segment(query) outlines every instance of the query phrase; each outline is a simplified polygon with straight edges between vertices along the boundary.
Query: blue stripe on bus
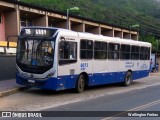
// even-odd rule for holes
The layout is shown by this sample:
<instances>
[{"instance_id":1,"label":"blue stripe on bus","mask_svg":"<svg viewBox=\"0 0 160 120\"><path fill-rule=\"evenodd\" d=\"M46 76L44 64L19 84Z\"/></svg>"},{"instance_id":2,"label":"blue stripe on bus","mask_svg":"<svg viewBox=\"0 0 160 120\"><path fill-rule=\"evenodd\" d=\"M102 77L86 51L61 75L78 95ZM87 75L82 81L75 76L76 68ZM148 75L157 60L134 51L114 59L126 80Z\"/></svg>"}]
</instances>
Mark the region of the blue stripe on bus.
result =
<instances>
[{"instance_id":1,"label":"blue stripe on bus","mask_svg":"<svg viewBox=\"0 0 160 120\"><path fill-rule=\"evenodd\" d=\"M33 84L29 82L28 83L28 79L22 77L18 74L16 74L16 80L18 84L25 85L34 85L36 87L45 89L58 90L70 89L75 88L78 77L78 75L74 75L60 76L57 78L49 78L46 80L35 80L35 83ZM116 83L125 81L124 80L124 79L126 72L115 72L111 73L96 73L92 75L89 75L88 86L100 85L105 84ZM132 74L132 79L135 80L140 78L147 77L149 75L149 71L147 70L143 71L133 71Z\"/></svg>"}]
</instances>

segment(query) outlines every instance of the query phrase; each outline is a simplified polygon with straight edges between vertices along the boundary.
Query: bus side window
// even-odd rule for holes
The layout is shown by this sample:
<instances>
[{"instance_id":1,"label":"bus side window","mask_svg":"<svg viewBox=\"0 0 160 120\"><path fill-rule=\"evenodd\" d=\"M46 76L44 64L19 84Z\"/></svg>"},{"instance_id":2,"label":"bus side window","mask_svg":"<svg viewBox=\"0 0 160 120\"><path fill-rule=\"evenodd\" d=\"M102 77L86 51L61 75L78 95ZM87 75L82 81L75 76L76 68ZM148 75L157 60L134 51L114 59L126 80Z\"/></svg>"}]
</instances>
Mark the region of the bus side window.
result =
<instances>
[{"instance_id":1,"label":"bus side window","mask_svg":"<svg viewBox=\"0 0 160 120\"><path fill-rule=\"evenodd\" d=\"M139 60L140 56L140 47L138 46L131 46L131 59L134 60Z\"/></svg>"},{"instance_id":2,"label":"bus side window","mask_svg":"<svg viewBox=\"0 0 160 120\"><path fill-rule=\"evenodd\" d=\"M130 58L130 48L131 50L130 45L121 44L120 55L120 59L125 60L129 60Z\"/></svg>"},{"instance_id":3,"label":"bus side window","mask_svg":"<svg viewBox=\"0 0 160 120\"><path fill-rule=\"evenodd\" d=\"M94 59L107 59L107 42L103 42L95 41L94 44Z\"/></svg>"},{"instance_id":4,"label":"bus side window","mask_svg":"<svg viewBox=\"0 0 160 120\"><path fill-rule=\"evenodd\" d=\"M150 59L150 52L151 48L148 48L148 54L147 55L149 61Z\"/></svg>"},{"instance_id":5,"label":"bus side window","mask_svg":"<svg viewBox=\"0 0 160 120\"><path fill-rule=\"evenodd\" d=\"M80 42L80 58L83 59L92 59L93 57L93 41L92 40L88 40L82 39Z\"/></svg>"},{"instance_id":6,"label":"bus side window","mask_svg":"<svg viewBox=\"0 0 160 120\"><path fill-rule=\"evenodd\" d=\"M61 41L59 44L59 63L60 65L73 63L77 61L77 43L75 42L65 41Z\"/></svg>"},{"instance_id":7,"label":"bus side window","mask_svg":"<svg viewBox=\"0 0 160 120\"><path fill-rule=\"evenodd\" d=\"M119 55L120 45L116 43L109 43L108 52L108 59L117 59L115 60L119 59Z\"/></svg>"},{"instance_id":8,"label":"bus side window","mask_svg":"<svg viewBox=\"0 0 160 120\"><path fill-rule=\"evenodd\" d=\"M149 51L148 53L149 49L148 47L141 47L140 50L140 59L143 60L148 60L148 55Z\"/></svg>"}]
</instances>

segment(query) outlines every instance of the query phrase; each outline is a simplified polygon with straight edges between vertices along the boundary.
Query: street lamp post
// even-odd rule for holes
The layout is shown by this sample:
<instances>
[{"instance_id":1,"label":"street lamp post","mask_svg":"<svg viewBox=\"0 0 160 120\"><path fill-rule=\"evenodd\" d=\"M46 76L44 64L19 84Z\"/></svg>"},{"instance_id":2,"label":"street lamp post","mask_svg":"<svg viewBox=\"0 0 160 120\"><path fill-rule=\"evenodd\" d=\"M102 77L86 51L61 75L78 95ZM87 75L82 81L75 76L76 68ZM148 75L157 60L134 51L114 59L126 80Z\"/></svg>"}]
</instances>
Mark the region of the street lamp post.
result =
<instances>
[{"instance_id":1,"label":"street lamp post","mask_svg":"<svg viewBox=\"0 0 160 120\"><path fill-rule=\"evenodd\" d=\"M157 53L159 50L159 40L160 39L156 38L157 48Z\"/></svg>"},{"instance_id":2,"label":"street lamp post","mask_svg":"<svg viewBox=\"0 0 160 120\"><path fill-rule=\"evenodd\" d=\"M67 29L69 29L69 11L79 11L79 8L78 7L75 7L67 9Z\"/></svg>"},{"instance_id":3,"label":"street lamp post","mask_svg":"<svg viewBox=\"0 0 160 120\"><path fill-rule=\"evenodd\" d=\"M139 24L137 24L129 26L130 36L130 40L131 38L131 28L135 28L139 27ZM139 33L138 31L138 35L139 37Z\"/></svg>"}]
</instances>

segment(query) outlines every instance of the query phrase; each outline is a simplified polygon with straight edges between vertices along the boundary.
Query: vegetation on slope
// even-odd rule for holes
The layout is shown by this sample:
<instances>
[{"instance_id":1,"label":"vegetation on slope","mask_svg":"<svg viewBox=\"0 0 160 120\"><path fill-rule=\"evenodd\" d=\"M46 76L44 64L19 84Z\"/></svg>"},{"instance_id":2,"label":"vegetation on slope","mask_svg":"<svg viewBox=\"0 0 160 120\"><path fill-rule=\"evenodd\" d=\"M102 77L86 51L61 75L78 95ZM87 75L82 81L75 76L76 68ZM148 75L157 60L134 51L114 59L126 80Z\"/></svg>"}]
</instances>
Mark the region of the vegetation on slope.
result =
<instances>
[{"instance_id":1,"label":"vegetation on slope","mask_svg":"<svg viewBox=\"0 0 160 120\"><path fill-rule=\"evenodd\" d=\"M155 36L160 35L160 7L160 2L157 0L20 0L24 2L25 2L39 5L44 7L61 11L66 12L66 8L70 8L75 6L80 8L80 10L78 14L77 15L84 17L89 18L100 21L116 25L128 28L129 30L129 26L136 24L140 25L139 31L140 29L140 40L147 41L151 42L154 46L153 49L156 50L156 45Z\"/></svg>"}]
</instances>

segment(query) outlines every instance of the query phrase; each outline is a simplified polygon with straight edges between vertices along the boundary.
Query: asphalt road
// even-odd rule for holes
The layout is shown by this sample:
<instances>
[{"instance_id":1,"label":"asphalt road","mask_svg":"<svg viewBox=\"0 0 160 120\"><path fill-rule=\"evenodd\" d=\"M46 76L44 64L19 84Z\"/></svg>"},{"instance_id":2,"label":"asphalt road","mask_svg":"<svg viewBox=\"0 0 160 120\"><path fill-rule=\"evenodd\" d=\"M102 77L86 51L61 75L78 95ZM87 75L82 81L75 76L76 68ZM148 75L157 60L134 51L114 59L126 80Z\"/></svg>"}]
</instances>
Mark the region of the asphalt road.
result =
<instances>
[{"instance_id":1,"label":"asphalt road","mask_svg":"<svg viewBox=\"0 0 160 120\"><path fill-rule=\"evenodd\" d=\"M136 90L131 91L114 95L110 95L97 98L93 100L89 100L71 104L61 106L48 109L45 110L48 111L96 111L94 115L89 112L87 113L89 114L88 117L95 116L96 112L97 112L97 116L99 116L99 112L98 111L120 111L122 112L115 113L116 114L111 116L104 118L106 117L101 117L91 118L94 119L104 119L102 120L116 119L121 120L128 119L130 118L121 118L121 114L122 115L126 113L128 114L127 110L128 111L133 111L134 114L134 111L160 111L160 95L159 97L160 89L160 85L156 86L152 86L147 88ZM68 120L71 120L76 118L68 118ZM61 118L55 118L58 119L63 119ZM153 118L147 118L150 119L154 119ZM133 120L133 117L129 119L132 119ZM155 119L160 119L158 118L154 118ZM78 118L76 119L80 119L82 118ZM114 112L112 113L113 115L114 113ZM79 113L78 115L80 116ZM87 119L89 118L84 118ZM159 116L160 117L160 113ZM135 117L134 119L136 119ZM73 113L74 115L74 112ZM107 112L106 113L107 115Z\"/></svg>"},{"instance_id":2,"label":"asphalt road","mask_svg":"<svg viewBox=\"0 0 160 120\"><path fill-rule=\"evenodd\" d=\"M88 88L84 93L78 94L72 92L72 90L63 91L57 92L42 90L33 88L25 91L21 92L2 98L0 98L0 111L95 111L93 114L96 116L96 112L99 111L122 111L119 113L115 113L107 118L105 116L101 117L93 117L91 113L89 113L88 117L83 118L84 119L89 120L87 119L97 120L101 119L105 120L112 119L124 120L124 119L128 120L129 119L133 120L133 118L114 117L114 115L121 114L126 114L123 112L132 111L160 111L160 95L159 97L160 89L160 76L150 76L150 77L139 80L134 82L131 86L127 87L123 87L119 85L115 84L116 85L108 85ZM54 118L46 118L49 119L56 119L54 120L61 119L66 119L70 120L75 119L82 120L82 119L81 117L75 118L76 117L69 118L65 117L59 118L60 117ZM153 119L151 118L143 118L148 120ZM43 118L38 118L38 120L45 119ZM154 118L158 120L160 118ZM74 112L70 114L75 114ZM138 119L139 118L134 118L134 119Z\"/></svg>"},{"instance_id":3,"label":"asphalt road","mask_svg":"<svg viewBox=\"0 0 160 120\"><path fill-rule=\"evenodd\" d=\"M138 90L128 91L130 92L116 94L112 95L103 96L95 99L74 103L57 107L53 107L53 108L46 109L46 111L124 111L133 109L143 105L148 105L146 104L151 103L155 101L158 101L155 107L155 110L155 111L159 110L160 112L160 89L160 85L156 86L153 86L146 88ZM151 106L154 111L154 107ZM159 108L156 108L158 105L159 107ZM135 109L138 110L142 110L140 109Z\"/></svg>"},{"instance_id":4,"label":"asphalt road","mask_svg":"<svg viewBox=\"0 0 160 120\"><path fill-rule=\"evenodd\" d=\"M96 112L98 117L100 112L98 111L121 111L119 114L119 112L117 113L115 112L115 115L110 116L105 118L106 117L99 117L89 118L91 119L100 119L104 120L115 119L122 120L126 119L126 120L130 119L133 120L133 117L129 118L129 117L126 118L118 117L126 113L129 113L126 111L132 111L133 113L137 113L133 111L160 111L160 95L159 97L160 89L160 85L156 86L153 86L142 89L130 91L128 92L117 94L100 97L93 100L89 100L62 106L58 107L51 108L45 110L48 111L96 111L95 114L94 115L89 112L88 112L89 116L88 114L89 117L94 116L96 116ZM152 119L160 119L155 117L156 118L150 117L152 118L144 118L149 120ZM71 120L76 118L68 118L67 119ZM134 117L134 119L139 119L139 117ZM57 119L63 119L61 118L54 118ZM83 119L81 118L77 118L75 119ZM77 114L80 116L82 115ZM112 113L113 115L114 113L114 112ZM84 118L87 119L89 119L88 118ZM160 118L160 113L159 116Z\"/></svg>"}]
</instances>

